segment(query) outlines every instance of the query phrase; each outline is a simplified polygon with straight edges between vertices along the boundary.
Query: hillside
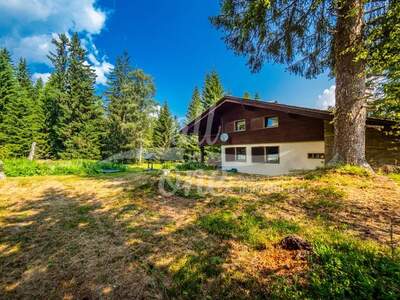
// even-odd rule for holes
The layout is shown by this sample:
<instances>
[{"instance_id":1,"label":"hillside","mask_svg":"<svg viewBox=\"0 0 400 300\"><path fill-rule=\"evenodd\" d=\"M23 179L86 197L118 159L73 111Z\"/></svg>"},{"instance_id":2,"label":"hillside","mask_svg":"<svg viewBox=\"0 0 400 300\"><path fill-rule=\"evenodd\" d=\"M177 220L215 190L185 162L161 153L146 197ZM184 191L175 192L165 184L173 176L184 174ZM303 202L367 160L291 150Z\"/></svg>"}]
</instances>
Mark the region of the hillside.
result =
<instances>
[{"instance_id":1,"label":"hillside","mask_svg":"<svg viewBox=\"0 0 400 300\"><path fill-rule=\"evenodd\" d=\"M167 176L165 192L159 190L160 171L89 177L63 176L12 178L0 182L0 298L63 298L67 299L122 298L156 299L167 298L289 298L395 298L399 295L400 269L399 251L392 245L400 239L400 187L392 180L383 176L369 174L357 169L345 167L337 170L317 171L302 175L271 178L236 174L225 175L215 172L172 173ZM278 243L287 235L296 235L312 244L312 250L285 250Z\"/></svg>"}]
</instances>

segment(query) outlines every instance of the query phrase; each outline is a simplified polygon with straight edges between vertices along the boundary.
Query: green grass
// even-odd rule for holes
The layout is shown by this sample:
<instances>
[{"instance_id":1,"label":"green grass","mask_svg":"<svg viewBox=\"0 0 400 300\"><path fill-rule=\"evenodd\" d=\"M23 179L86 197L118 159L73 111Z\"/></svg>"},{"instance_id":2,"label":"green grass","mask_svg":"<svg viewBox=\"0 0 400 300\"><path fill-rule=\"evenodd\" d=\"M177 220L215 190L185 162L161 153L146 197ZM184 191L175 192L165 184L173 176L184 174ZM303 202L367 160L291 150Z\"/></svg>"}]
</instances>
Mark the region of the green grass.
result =
<instances>
[{"instance_id":1,"label":"green grass","mask_svg":"<svg viewBox=\"0 0 400 300\"><path fill-rule=\"evenodd\" d=\"M388 175L389 177L390 178L399 184L400 184L400 174L394 173Z\"/></svg>"},{"instance_id":2,"label":"green grass","mask_svg":"<svg viewBox=\"0 0 400 300\"><path fill-rule=\"evenodd\" d=\"M92 175L101 174L102 170L115 169L122 172L128 170L127 166L120 164L105 162L101 162L89 160L71 160L65 161L61 160L57 161L32 161L25 159L12 159L8 160L4 160L4 171L7 176L12 177L40 176L57 175Z\"/></svg>"}]
</instances>

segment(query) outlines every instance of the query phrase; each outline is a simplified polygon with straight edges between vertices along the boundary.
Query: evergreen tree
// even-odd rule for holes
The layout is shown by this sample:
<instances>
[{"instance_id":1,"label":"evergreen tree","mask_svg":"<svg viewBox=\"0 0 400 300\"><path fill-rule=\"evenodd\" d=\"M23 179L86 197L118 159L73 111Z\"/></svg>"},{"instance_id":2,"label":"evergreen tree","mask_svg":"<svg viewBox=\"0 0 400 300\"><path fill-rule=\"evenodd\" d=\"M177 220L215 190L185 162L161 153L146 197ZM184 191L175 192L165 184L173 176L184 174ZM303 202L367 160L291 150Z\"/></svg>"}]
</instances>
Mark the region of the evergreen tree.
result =
<instances>
[{"instance_id":1,"label":"evergreen tree","mask_svg":"<svg viewBox=\"0 0 400 300\"><path fill-rule=\"evenodd\" d=\"M108 156L123 152L137 150L139 160L141 160L143 149L151 146L151 134L153 119L151 116L155 109L153 99L155 92L155 88L152 78L139 69L134 70L130 65L130 59L126 51L122 56L117 58L115 67L109 76L108 83L108 88L106 95L109 103L108 108L108 131L105 154Z\"/></svg>"},{"instance_id":2,"label":"evergreen tree","mask_svg":"<svg viewBox=\"0 0 400 300\"><path fill-rule=\"evenodd\" d=\"M195 135L185 135L180 137L180 143L185 152L185 159L193 160L200 155L200 149L198 143L198 137ZM192 96L186 115L185 123L188 124L195 119L200 116L203 110L202 105L202 101L199 90L195 86Z\"/></svg>"},{"instance_id":3,"label":"evergreen tree","mask_svg":"<svg viewBox=\"0 0 400 300\"><path fill-rule=\"evenodd\" d=\"M50 129L49 133L49 137L52 153L55 157L67 159L76 158L81 158L96 159L100 157L101 151L101 138L103 134L103 126L104 118L102 104L100 98L95 95L95 74L91 66L87 64L86 56L86 52L82 47L78 36L75 32L70 41L65 34L60 34L53 42L56 48L55 52L50 53L49 58L52 62L54 67L54 71L45 89L45 97L46 119L47 125Z\"/></svg>"},{"instance_id":4,"label":"evergreen tree","mask_svg":"<svg viewBox=\"0 0 400 300\"><path fill-rule=\"evenodd\" d=\"M400 135L400 47L400 2L394 0L390 5L387 14L378 16L373 22L377 25L368 33L367 41L370 46L370 51L368 51L368 73L372 76L369 83L374 86L377 91L374 96L372 104L372 112L374 116L390 119L396 121L397 125L393 126L391 133L396 135Z\"/></svg>"},{"instance_id":5,"label":"evergreen tree","mask_svg":"<svg viewBox=\"0 0 400 300\"><path fill-rule=\"evenodd\" d=\"M224 96L224 90L220 81L218 74L214 71L212 71L212 72L206 75L205 82L203 90L202 98L202 102L203 108L204 110L215 104L217 102Z\"/></svg>"},{"instance_id":6,"label":"evergreen tree","mask_svg":"<svg viewBox=\"0 0 400 300\"><path fill-rule=\"evenodd\" d=\"M1 111L0 134L1 156L6 157L22 157L28 154L32 140L32 131L31 124L33 112L33 103L27 92L19 83L17 78L18 72L14 72L9 53L4 49L0 51L0 99Z\"/></svg>"},{"instance_id":7,"label":"evergreen tree","mask_svg":"<svg viewBox=\"0 0 400 300\"><path fill-rule=\"evenodd\" d=\"M34 95L34 89L30 74L27 65L26 59L22 58L20 58L16 71L16 76L20 87L27 93L29 97L33 97Z\"/></svg>"},{"instance_id":8,"label":"evergreen tree","mask_svg":"<svg viewBox=\"0 0 400 300\"><path fill-rule=\"evenodd\" d=\"M162 107L161 107L158 118L155 125L153 139L153 146L161 152L165 152L173 146L174 140L176 136L176 125L172 116L169 109L167 102L166 101Z\"/></svg>"},{"instance_id":9,"label":"evergreen tree","mask_svg":"<svg viewBox=\"0 0 400 300\"><path fill-rule=\"evenodd\" d=\"M222 0L221 5L221 14L210 19L213 25L225 32L225 41L236 53L247 56L249 65L253 71L259 71L265 61L270 61L288 64L291 72L310 78L314 77L328 69L336 76L336 105L334 122L335 130L333 156L331 163L346 163L367 166L365 155L365 133L366 111L365 78L369 46L366 42L366 33L375 26L373 22L377 16L387 14L389 4L397 1L322 0L318 1L280 1Z\"/></svg>"},{"instance_id":10,"label":"evergreen tree","mask_svg":"<svg viewBox=\"0 0 400 300\"><path fill-rule=\"evenodd\" d=\"M250 93L246 91L245 93L244 91L243 98L246 99L250 99L251 97Z\"/></svg>"},{"instance_id":11,"label":"evergreen tree","mask_svg":"<svg viewBox=\"0 0 400 300\"><path fill-rule=\"evenodd\" d=\"M197 87L195 87L195 88L192 95L191 102L190 102L186 116L186 124L190 123L193 120L198 117L199 117L203 110L202 103L202 99L199 91Z\"/></svg>"},{"instance_id":12,"label":"evergreen tree","mask_svg":"<svg viewBox=\"0 0 400 300\"><path fill-rule=\"evenodd\" d=\"M54 69L44 90L44 102L46 123L48 130L48 136L50 147L51 157L59 157L59 155L64 149L64 142L60 133L62 129L63 120L65 117L64 115L68 108L67 104L68 100L67 91L67 79L68 57L68 50L69 38L64 34L60 34L57 38L53 38L52 42L55 48L55 52L52 52L47 56L52 63Z\"/></svg>"},{"instance_id":13,"label":"evergreen tree","mask_svg":"<svg viewBox=\"0 0 400 300\"><path fill-rule=\"evenodd\" d=\"M94 85L96 76L93 69L86 62L86 52L82 47L77 32L72 37L70 43L68 59L67 80L67 101L62 107L63 113L58 120L62 122L58 126L58 136L60 136L63 142L63 149L59 156L65 159L78 158L99 159L101 152L101 140L103 120L103 112L100 98L95 95Z\"/></svg>"},{"instance_id":14,"label":"evergreen tree","mask_svg":"<svg viewBox=\"0 0 400 300\"><path fill-rule=\"evenodd\" d=\"M260 100L261 98L258 92L256 92L254 96L255 101L256 100Z\"/></svg>"}]
</instances>

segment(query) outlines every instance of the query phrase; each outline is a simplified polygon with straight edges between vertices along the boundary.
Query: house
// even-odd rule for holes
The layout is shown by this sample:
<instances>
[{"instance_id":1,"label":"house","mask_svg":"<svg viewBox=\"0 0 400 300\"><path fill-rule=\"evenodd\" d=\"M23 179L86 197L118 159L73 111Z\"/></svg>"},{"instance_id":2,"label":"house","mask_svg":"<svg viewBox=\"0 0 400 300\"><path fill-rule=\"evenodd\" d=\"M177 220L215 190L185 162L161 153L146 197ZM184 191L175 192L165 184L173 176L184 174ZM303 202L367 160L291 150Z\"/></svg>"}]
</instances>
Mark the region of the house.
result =
<instances>
[{"instance_id":1,"label":"house","mask_svg":"<svg viewBox=\"0 0 400 300\"><path fill-rule=\"evenodd\" d=\"M253 174L276 175L286 174L296 170L308 170L323 166L332 157L333 143L333 114L328 111L254 100L225 96L213 106L208 109L181 130L185 134L194 134L198 135L201 150L206 145L221 145L221 166L223 170L236 169L240 172ZM368 118L366 133L366 156L369 163L375 167L386 164L400 164L400 141L386 133L394 122L375 118Z\"/></svg>"}]
</instances>

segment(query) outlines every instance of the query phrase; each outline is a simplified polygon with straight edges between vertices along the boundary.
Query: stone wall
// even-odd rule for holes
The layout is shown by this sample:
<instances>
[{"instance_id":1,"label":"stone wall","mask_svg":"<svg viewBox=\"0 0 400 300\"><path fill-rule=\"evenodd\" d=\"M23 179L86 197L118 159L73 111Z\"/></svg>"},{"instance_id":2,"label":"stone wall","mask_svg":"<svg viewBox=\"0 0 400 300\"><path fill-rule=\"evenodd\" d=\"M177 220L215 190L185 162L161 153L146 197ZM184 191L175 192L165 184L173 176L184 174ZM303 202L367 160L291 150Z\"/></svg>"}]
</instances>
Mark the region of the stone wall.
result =
<instances>
[{"instance_id":1,"label":"stone wall","mask_svg":"<svg viewBox=\"0 0 400 300\"><path fill-rule=\"evenodd\" d=\"M386 134L382 128L375 126L369 126L368 124L366 131L366 157L371 166L376 168L385 165L400 165L400 139ZM324 121L325 161L329 162L332 157L333 149L334 132L333 125L328 121Z\"/></svg>"}]
</instances>

